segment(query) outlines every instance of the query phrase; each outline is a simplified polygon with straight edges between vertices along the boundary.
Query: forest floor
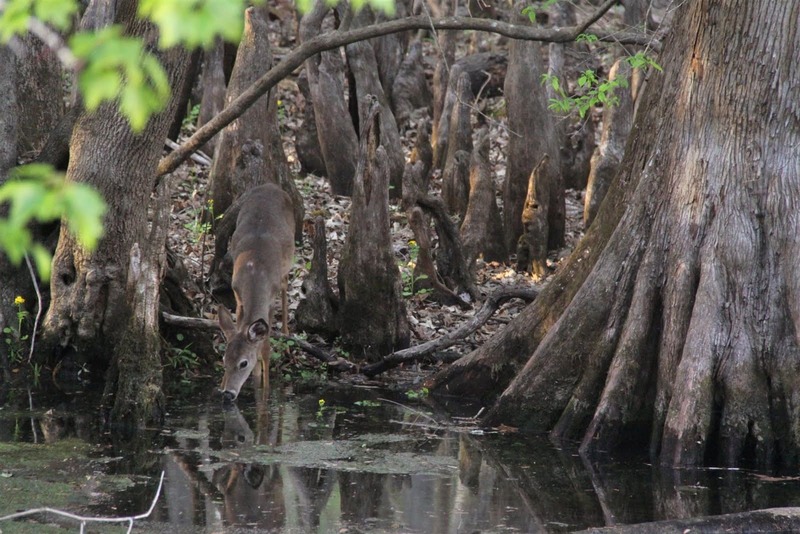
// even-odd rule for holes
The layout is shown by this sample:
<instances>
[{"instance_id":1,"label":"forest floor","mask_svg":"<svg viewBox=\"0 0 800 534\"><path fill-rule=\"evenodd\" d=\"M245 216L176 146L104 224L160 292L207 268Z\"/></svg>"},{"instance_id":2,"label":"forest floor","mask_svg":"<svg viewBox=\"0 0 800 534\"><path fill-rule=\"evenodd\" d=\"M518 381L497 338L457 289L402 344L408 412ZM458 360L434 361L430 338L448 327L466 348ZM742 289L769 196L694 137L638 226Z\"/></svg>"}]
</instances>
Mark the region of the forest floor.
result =
<instances>
[{"instance_id":1,"label":"forest floor","mask_svg":"<svg viewBox=\"0 0 800 534\"><path fill-rule=\"evenodd\" d=\"M335 291L339 256L347 236L350 198L331 195L326 178L302 174L294 148L294 133L299 126L298 90L295 82L290 77L279 84L279 112L286 156L304 201L305 213L303 243L297 248L295 264L290 274L289 300L290 312L289 330L293 334L301 334L294 329L293 313L302 298L301 285L308 272L312 256L311 241L305 229L312 227L315 216L324 216L327 233L329 280ZM173 204L168 246L182 258L190 277L184 289L204 318L216 319L216 303L207 288L206 282L214 251L213 235L208 224L203 222L203 215L206 208L210 167L190 161L178 169L178 184L173 193ZM440 304L415 291L411 284L415 257L413 235L399 201L393 200L390 206L391 232L395 257L403 284L412 335L411 345L415 345L443 336L471 317L480 306L478 301L470 311ZM549 279L583 234L583 209L584 191L566 190L566 243L564 248L549 253L547 274L542 280L515 269L513 260L508 264L477 262L476 283L483 298L504 287L540 287ZM495 181L499 204L506 167L505 158L508 133L504 125L502 98L486 99L480 104L490 129L490 164ZM504 305L479 329L448 349L461 355L469 353L515 317L525 306L524 302L514 299ZM412 121L401 134L406 157L414 144L416 123ZM404 368L413 374L412 381L419 381L421 376L436 370L429 365L416 365ZM312 336L307 340L349 360L349 355ZM431 192L438 195L441 185L440 174L438 170L431 181ZM183 134L190 135L194 126L188 126ZM396 371L389 380L397 381ZM308 365L319 365L308 359ZM387 380L379 375L377 381Z\"/></svg>"}]
</instances>

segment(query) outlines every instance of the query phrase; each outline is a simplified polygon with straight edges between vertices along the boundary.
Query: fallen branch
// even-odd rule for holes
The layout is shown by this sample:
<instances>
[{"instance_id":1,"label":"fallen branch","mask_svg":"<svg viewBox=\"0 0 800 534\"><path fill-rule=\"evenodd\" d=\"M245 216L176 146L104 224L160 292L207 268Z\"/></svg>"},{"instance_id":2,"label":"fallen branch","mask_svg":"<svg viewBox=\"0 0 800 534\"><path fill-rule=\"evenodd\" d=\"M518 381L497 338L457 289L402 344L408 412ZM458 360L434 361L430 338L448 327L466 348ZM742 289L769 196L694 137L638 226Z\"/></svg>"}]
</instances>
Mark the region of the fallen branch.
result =
<instances>
[{"instance_id":1,"label":"fallen branch","mask_svg":"<svg viewBox=\"0 0 800 534\"><path fill-rule=\"evenodd\" d=\"M532 301L537 297L539 290L534 288L504 288L488 297L479 311L470 319L451 332L441 337L416 346L398 351L384 357L381 361L362 367L360 371L368 377L372 377L406 362L417 360L434 352L450 347L482 326L501 305L510 299L519 298L528 302Z\"/></svg>"},{"instance_id":2,"label":"fallen branch","mask_svg":"<svg viewBox=\"0 0 800 534\"><path fill-rule=\"evenodd\" d=\"M573 41L615 4L617 0L607 0L583 23L571 27L546 29L488 19L465 17L451 17L432 19L427 16L417 16L394 20L343 32L337 31L326 33L304 42L285 56L282 60L244 91L218 114L201 127L177 149L159 161L157 175L161 176L173 171L193 153L248 109L252 104L300 66L307 59L321 52L338 48L351 43L409 30L475 30L499 34L510 38L546 42L568 42ZM652 36L640 33L610 32L599 30L593 32L600 41L644 45L657 50L659 46Z\"/></svg>"},{"instance_id":3,"label":"fallen branch","mask_svg":"<svg viewBox=\"0 0 800 534\"><path fill-rule=\"evenodd\" d=\"M0 517L0 521L17 519L28 516L41 513L50 513L78 521L80 521L80 532L84 534L86 523L90 522L113 523L128 523L128 534L132 531L135 520L149 517L153 511L158 500L162 489L165 476L165 472L162 470L159 484L149 509L144 513L135 516L117 517L99 517L83 516L60 510L48 507L32 509Z\"/></svg>"},{"instance_id":4,"label":"fallen branch","mask_svg":"<svg viewBox=\"0 0 800 534\"><path fill-rule=\"evenodd\" d=\"M302 350L311 356L323 362L331 369L338 371L358 371L358 366L340 357L335 356L305 340L295 336L273 332L272 337L281 341L290 341L294 343ZM162 312L162 317L166 323L175 326L182 328L219 331L220 327L218 322L210 319L180 316L174 315L166 312Z\"/></svg>"}]
</instances>

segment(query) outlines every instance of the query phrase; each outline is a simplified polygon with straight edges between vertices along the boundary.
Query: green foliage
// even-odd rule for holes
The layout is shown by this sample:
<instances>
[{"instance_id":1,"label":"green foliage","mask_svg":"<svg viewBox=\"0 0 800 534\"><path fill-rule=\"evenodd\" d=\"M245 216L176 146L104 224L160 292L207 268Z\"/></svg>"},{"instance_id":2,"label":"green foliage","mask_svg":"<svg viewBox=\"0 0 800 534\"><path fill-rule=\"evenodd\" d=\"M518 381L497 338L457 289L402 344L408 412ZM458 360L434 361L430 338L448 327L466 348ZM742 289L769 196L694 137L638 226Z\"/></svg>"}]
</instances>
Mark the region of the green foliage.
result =
<instances>
[{"instance_id":1,"label":"green foliage","mask_svg":"<svg viewBox=\"0 0 800 534\"><path fill-rule=\"evenodd\" d=\"M406 392L406 397L410 400L420 400L427 397L429 394L429 389L424 387L417 390L410 390Z\"/></svg>"},{"instance_id":2,"label":"green foliage","mask_svg":"<svg viewBox=\"0 0 800 534\"><path fill-rule=\"evenodd\" d=\"M49 279L51 255L40 243L34 243L28 224L32 221L47 222L64 218L70 231L74 234L81 245L90 250L94 249L103 232L102 219L106 206L101 196L92 188L84 184L67 182L48 165L32 164L12 169L9 180L0 186L0 204L7 202L11 204L7 219L0 219L0 246L7 254L12 263L19 264L27 253L32 253L41 279Z\"/></svg>"},{"instance_id":3,"label":"green foliage","mask_svg":"<svg viewBox=\"0 0 800 534\"><path fill-rule=\"evenodd\" d=\"M407 298L418 295L423 297L431 293L430 289L417 287L417 282L428 279L428 275L423 274L416 277L414 273L419 252L419 247L415 240L408 241L409 247L409 260L404 264L400 263L400 270L403 289L401 294Z\"/></svg>"},{"instance_id":4,"label":"green foliage","mask_svg":"<svg viewBox=\"0 0 800 534\"><path fill-rule=\"evenodd\" d=\"M210 47L218 35L229 42L239 42L243 28L243 13L249 2L242 0L140 0L137 13L144 18L148 18L159 26L159 47L166 48L181 44L191 48L199 46ZM264 2L253 2L259 4Z\"/></svg>"},{"instance_id":5,"label":"green foliage","mask_svg":"<svg viewBox=\"0 0 800 534\"><path fill-rule=\"evenodd\" d=\"M212 226L212 222L203 222L203 216L204 209L195 207L190 210L193 215L191 221L184 224L184 228L192 233L192 239L194 243L198 243L207 235L211 232ZM211 218L218 219L222 218L222 215L214 217L213 203L213 199L208 199L206 205Z\"/></svg>"},{"instance_id":6,"label":"green foliage","mask_svg":"<svg viewBox=\"0 0 800 534\"><path fill-rule=\"evenodd\" d=\"M521 10L521 14L527 16L531 23L536 23L537 9L547 8L555 4L559 0L543 0L539 3L538 7L534 5L529 5L525 7Z\"/></svg>"},{"instance_id":7,"label":"green foliage","mask_svg":"<svg viewBox=\"0 0 800 534\"><path fill-rule=\"evenodd\" d=\"M182 122L182 128L185 129L193 128L197 121L199 115L200 109L200 104L195 104L197 105L192 106L184 118Z\"/></svg>"},{"instance_id":8,"label":"green foliage","mask_svg":"<svg viewBox=\"0 0 800 534\"><path fill-rule=\"evenodd\" d=\"M395 13L395 0L352 0L351 5L355 11L359 11L366 5L368 5L374 9L380 11L389 16L393 16ZM304 14L311 10L314 4L315 0L296 0L297 8L300 13ZM339 0L326 0L326 4L330 7L336 6L339 2Z\"/></svg>"},{"instance_id":9,"label":"green foliage","mask_svg":"<svg viewBox=\"0 0 800 534\"><path fill-rule=\"evenodd\" d=\"M178 371L185 379L196 372L200 364L199 359L196 353L190 349L191 342L182 347L174 346L168 347L165 353L166 366ZM178 342L182 342L185 337L181 334L177 334L176 338Z\"/></svg>"},{"instance_id":10,"label":"green foliage","mask_svg":"<svg viewBox=\"0 0 800 534\"><path fill-rule=\"evenodd\" d=\"M116 25L93 32L79 32L69 40L74 55L85 62L85 68L79 73L78 82L87 109L92 112L103 102L117 99L120 111L128 120L133 131L141 131L151 116L163 109L170 96L170 88L167 74L158 59L152 54L145 51L142 40L123 35L124 27Z\"/></svg>"},{"instance_id":11,"label":"green foliage","mask_svg":"<svg viewBox=\"0 0 800 534\"><path fill-rule=\"evenodd\" d=\"M565 114L577 111L582 118L588 111L599 104L608 105L617 105L619 100L615 93L616 88L628 88L628 80L619 74L614 80L607 80L599 79L593 70L587 69L579 75L577 82L579 92L575 95L569 95L557 76L549 74L542 74L542 84L548 84L557 96L549 100L549 108L554 111ZM639 69L651 67L661 72L662 68L657 62L641 51L625 60L633 69Z\"/></svg>"},{"instance_id":12,"label":"green foliage","mask_svg":"<svg viewBox=\"0 0 800 534\"><path fill-rule=\"evenodd\" d=\"M0 14L0 43L7 43L14 35L22 35L28 31L30 18L34 17L42 22L50 25L59 30L65 30L69 28L73 16L78 10L77 2L73 0L5 0L5 5Z\"/></svg>"},{"instance_id":13,"label":"green foliage","mask_svg":"<svg viewBox=\"0 0 800 534\"><path fill-rule=\"evenodd\" d=\"M596 43L599 39L597 35L591 34L582 33L576 37L575 41L579 43L582 42L587 43Z\"/></svg>"}]
</instances>

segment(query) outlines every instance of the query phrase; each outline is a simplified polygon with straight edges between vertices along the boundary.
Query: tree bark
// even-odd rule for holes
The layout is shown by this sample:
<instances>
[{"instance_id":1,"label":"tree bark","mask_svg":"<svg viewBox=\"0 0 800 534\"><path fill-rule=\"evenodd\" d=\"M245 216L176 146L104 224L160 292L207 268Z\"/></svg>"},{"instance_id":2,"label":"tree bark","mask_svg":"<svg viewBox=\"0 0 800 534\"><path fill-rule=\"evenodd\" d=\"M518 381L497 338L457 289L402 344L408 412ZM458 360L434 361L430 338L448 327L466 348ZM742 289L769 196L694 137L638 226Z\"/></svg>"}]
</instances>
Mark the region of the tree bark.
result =
<instances>
[{"instance_id":1,"label":"tree bark","mask_svg":"<svg viewBox=\"0 0 800 534\"><path fill-rule=\"evenodd\" d=\"M389 171L386 153L379 144L381 125L379 113L383 107L373 99L361 135L358 168L354 182L349 230L339 267L338 280L340 301L339 322L342 341L372 359L409 345L410 333L399 273L392 250L388 210L388 189Z\"/></svg>"},{"instance_id":2,"label":"tree bark","mask_svg":"<svg viewBox=\"0 0 800 534\"><path fill-rule=\"evenodd\" d=\"M378 76L378 68L373 49L368 42L360 42L347 45L346 52L348 67L355 82L355 88L351 87L351 95L354 94L358 107L359 124L363 124L368 114L369 95L373 95L381 105L380 132L380 144L384 149L388 159L390 196L398 198L402 195L402 179L405 162L396 121L392 112L390 102Z\"/></svg>"},{"instance_id":3,"label":"tree bark","mask_svg":"<svg viewBox=\"0 0 800 534\"><path fill-rule=\"evenodd\" d=\"M603 111L603 131L600 142L591 161L591 168L588 180L584 204L584 224L587 228L595 217L617 171L624 154L625 146L634 116L634 103L630 87L621 88L615 90L615 95L618 99L617 104L606 106ZM608 80L614 80L619 75L632 82L632 70L624 60L617 60L610 70Z\"/></svg>"},{"instance_id":4,"label":"tree bark","mask_svg":"<svg viewBox=\"0 0 800 534\"><path fill-rule=\"evenodd\" d=\"M536 302L522 313L490 346L507 356L521 351L532 355L486 416L484 423L516 425L526 430L549 430L554 439L582 439L582 452L613 451L643 441L656 462L678 466L714 464L796 467L800 460L800 409L794 399L800 381L798 332L798 220L791 207L800 199L797 112L800 71L789 51L800 46L794 23L800 15L800 6L759 0L730 2L706 1L681 4L663 59L664 74L651 77L620 171L586 237ZM464 371L474 373L490 361L473 353ZM764 84L773 89L761 99L752 96ZM494 383L494 392L507 384Z\"/></svg>"},{"instance_id":5,"label":"tree bark","mask_svg":"<svg viewBox=\"0 0 800 534\"><path fill-rule=\"evenodd\" d=\"M137 243L140 251L150 250L152 254L159 254L158 247L144 247L148 233L148 208L156 180L156 168L166 134L175 113L176 99L171 99L165 110L152 118L141 133L135 134L113 104L105 104L92 114L82 113L79 117L73 134L67 180L89 184L99 191L110 207L104 224L106 233L92 253L82 249L63 225L54 259L50 284L52 301L43 325L43 338L50 341L46 344L74 347L81 359L106 368L113 356L118 370L128 369L132 375L123 377L132 387L122 397L130 406L115 408L115 414L136 412L138 406L145 410L155 404L160 382L160 356L158 350L156 323L148 323L144 317L134 316L128 288L131 283L146 301L140 309L155 315L158 301L156 288L129 279L129 261ZM189 53L179 47L160 54L172 87L180 87L186 74ZM131 34L154 36L155 32L147 23L134 19L135 6L127 4L118 8L119 22L126 23ZM158 261L145 252L141 262L155 265ZM126 339L131 340L131 347L122 347ZM135 345L142 341L146 342L144 348Z\"/></svg>"},{"instance_id":6,"label":"tree bark","mask_svg":"<svg viewBox=\"0 0 800 534\"><path fill-rule=\"evenodd\" d=\"M470 173L470 186L468 207L460 231L464 249L464 254L467 265L474 267L475 260L481 255L485 261L505 261L508 255L503 245L503 236L501 216L497 205L494 182L489 164L489 142L488 131L484 128L478 132L476 144L472 157Z\"/></svg>"},{"instance_id":7,"label":"tree bark","mask_svg":"<svg viewBox=\"0 0 800 534\"><path fill-rule=\"evenodd\" d=\"M226 82L223 66L224 52L224 45L221 39L218 39L211 49L205 51L205 56L201 79L202 94L197 122L198 128L205 124L222 110L225 104ZM214 154L218 138L216 135L201 148L210 154Z\"/></svg>"},{"instance_id":8,"label":"tree bark","mask_svg":"<svg viewBox=\"0 0 800 534\"><path fill-rule=\"evenodd\" d=\"M358 137L349 115L344 96L344 64L338 50L331 50L309 59L306 64L319 143L333 195L351 195L353 178L356 168L356 155L358 151ZM323 21L329 10L322 1L318 1L312 11L302 17L299 33L301 41L306 42L321 33Z\"/></svg>"},{"instance_id":9,"label":"tree bark","mask_svg":"<svg viewBox=\"0 0 800 534\"><path fill-rule=\"evenodd\" d=\"M219 138L210 177L214 213L223 213L232 203L234 199L253 187L270 182L278 184L292 197L295 210L296 229L302 225L302 200L290 175L277 122L277 97L274 91L258 101L245 113L224 130ZM232 101L264 71L269 70L271 62L271 51L268 38L269 30L261 8L248 8L245 12L244 31L226 96L226 102Z\"/></svg>"},{"instance_id":10,"label":"tree bark","mask_svg":"<svg viewBox=\"0 0 800 534\"><path fill-rule=\"evenodd\" d=\"M295 131L296 152L301 166L301 172L325 177L327 172L319 141L312 97L308 79L308 70L304 70L297 76L297 83L300 96L298 105L302 121Z\"/></svg>"},{"instance_id":11,"label":"tree bark","mask_svg":"<svg viewBox=\"0 0 800 534\"><path fill-rule=\"evenodd\" d=\"M442 176L442 197L449 213L458 217L462 222L466 212L469 196L469 172L471 155L473 146L472 139L471 115L472 97L469 76L462 71L456 80L456 87L455 94L456 102L453 106L449 119L447 151Z\"/></svg>"},{"instance_id":12,"label":"tree bark","mask_svg":"<svg viewBox=\"0 0 800 534\"><path fill-rule=\"evenodd\" d=\"M54 51L34 35L28 34L18 39L21 46L17 48L24 53L17 58L17 116L26 118L18 123L18 154L28 156L39 151L43 146L49 135L65 112L65 95L63 77L63 68Z\"/></svg>"},{"instance_id":13,"label":"tree bark","mask_svg":"<svg viewBox=\"0 0 800 534\"><path fill-rule=\"evenodd\" d=\"M530 237L549 249L563 245L565 224L564 188L560 172L560 157L558 139L553 117L547 108L545 91L541 87L540 79L543 69L539 46L530 42L514 40L509 43L508 70L504 86L507 105L508 124L510 131L507 160L507 168L503 191L503 221L506 249L510 251L517 249L517 241L523 232L522 215L531 172L546 154L549 158L548 166L541 174L541 178L548 182L536 185L547 192L547 196L538 199L538 205L545 215L536 235Z\"/></svg>"},{"instance_id":14,"label":"tree bark","mask_svg":"<svg viewBox=\"0 0 800 534\"><path fill-rule=\"evenodd\" d=\"M402 130L408 122L413 112L418 109L426 109L429 116L432 109L432 94L425 76L424 65L422 58L422 41L416 40L411 44L405 57L393 81L392 90L392 107L398 126Z\"/></svg>"},{"instance_id":15,"label":"tree bark","mask_svg":"<svg viewBox=\"0 0 800 534\"><path fill-rule=\"evenodd\" d=\"M338 298L333 292L328 280L327 247L325 223L323 217L316 217L314 225L314 235L312 241L313 255L309 272L302 284L304 297L299 303L295 313L295 319L298 330L321 335L326 338L332 338L338 333L337 318Z\"/></svg>"}]
</instances>

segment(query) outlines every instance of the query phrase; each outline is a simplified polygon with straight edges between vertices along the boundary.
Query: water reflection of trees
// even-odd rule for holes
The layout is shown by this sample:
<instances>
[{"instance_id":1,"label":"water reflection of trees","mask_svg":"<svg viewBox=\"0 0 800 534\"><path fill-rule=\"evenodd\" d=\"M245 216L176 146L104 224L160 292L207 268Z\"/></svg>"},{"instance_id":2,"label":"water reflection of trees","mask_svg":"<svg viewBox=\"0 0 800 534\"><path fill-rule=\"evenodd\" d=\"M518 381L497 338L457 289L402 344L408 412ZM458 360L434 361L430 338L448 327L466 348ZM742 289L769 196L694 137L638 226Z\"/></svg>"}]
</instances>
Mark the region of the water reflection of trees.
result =
<instances>
[{"instance_id":1,"label":"water reflection of trees","mask_svg":"<svg viewBox=\"0 0 800 534\"><path fill-rule=\"evenodd\" d=\"M572 451L555 449L548 441L514 436L478 436L446 432L436 427L422 429L385 422L407 418L402 408L372 420L362 413L319 410L316 396L260 403L244 412L234 407L224 409L215 403L171 416L173 431L156 429L138 433L135 439L105 431L96 416L70 403L61 403L48 410L29 409L27 397L20 395L19 406L10 406L0 418L0 440L51 442L77 437L92 443L104 443L110 473L156 475L163 467L168 475L156 520L178 525L190 524L214 530L236 527L303 532L330 531L348 527L392 530L454 532L506 527L529 532L574 530L587 527L693 517L799 504L798 481L778 482L743 471L723 470L661 470L641 460L586 462ZM329 443L371 434L397 434L409 439L388 440L372 448L375 465L337 459L330 468L283 465L277 448L294 442ZM449 463L437 464L430 473L418 470L402 474L386 474L381 465L395 455L418 455L423 463L433 458L447 458ZM113 505L120 511L138 512L150 502L151 487L119 490Z\"/></svg>"}]
</instances>

